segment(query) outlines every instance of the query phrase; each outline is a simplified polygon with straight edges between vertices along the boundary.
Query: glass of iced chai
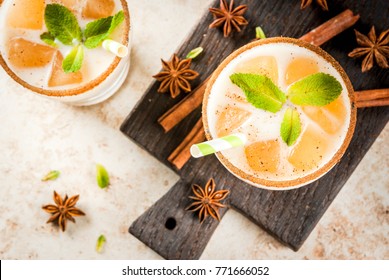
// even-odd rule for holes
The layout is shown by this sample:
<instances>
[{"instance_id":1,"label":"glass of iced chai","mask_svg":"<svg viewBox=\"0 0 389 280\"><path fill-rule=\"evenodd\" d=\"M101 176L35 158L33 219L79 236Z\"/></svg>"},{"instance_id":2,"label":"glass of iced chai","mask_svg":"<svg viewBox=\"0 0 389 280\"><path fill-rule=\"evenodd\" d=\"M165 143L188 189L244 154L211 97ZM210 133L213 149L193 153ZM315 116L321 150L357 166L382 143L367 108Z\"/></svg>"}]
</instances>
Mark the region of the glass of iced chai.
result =
<instances>
[{"instance_id":1,"label":"glass of iced chai","mask_svg":"<svg viewBox=\"0 0 389 280\"><path fill-rule=\"evenodd\" d=\"M0 35L0 63L7 73L18 83L35 93L48 98L57 100L74 105L91 105L104 101L115 93L123 83L127 75L129 67L130 31L130 18L126 0L4 0L0 8L0 24L2 31ZM125 47L125 53L119 56L103 48L103 40L116 42ZM79 26L79 32L72 26L63 26L61 19L68 17L70 11ZM49 32L49 24L60 35L55 36ZM96 24L87 29L88 23L100 21ZM81 60L83 64L78 68L74 68ZM64 7L68 10L64 12L58 6ZM64 62L69 67L64 69ZM53 9L48 10L48 6Z\"/></svg>"},{"instance_id":2,"label":"glass of iced chai","mask_svg":"<svg viewBox=\"0 0 389 280\"><path fill-rule=\"evenodd\" d=\"M223 151L216 154L221 163L233 174L242 180L254 186L275 190L283 190L297 188L312 182L328 172L342 158L354 131L356 116L356 109L353 103L353 88L346 74L337 61L320 48L296 39L286 38L268 38L249 44L239 49L226 58L216 70L208 83L203 103L203 123L208 140L235 133L241 133L247 136L247 143L243 146ZM322 90L318 94L316 88ZM259 98L255 95L264 95Z\"/></svg>"}]
</instances>

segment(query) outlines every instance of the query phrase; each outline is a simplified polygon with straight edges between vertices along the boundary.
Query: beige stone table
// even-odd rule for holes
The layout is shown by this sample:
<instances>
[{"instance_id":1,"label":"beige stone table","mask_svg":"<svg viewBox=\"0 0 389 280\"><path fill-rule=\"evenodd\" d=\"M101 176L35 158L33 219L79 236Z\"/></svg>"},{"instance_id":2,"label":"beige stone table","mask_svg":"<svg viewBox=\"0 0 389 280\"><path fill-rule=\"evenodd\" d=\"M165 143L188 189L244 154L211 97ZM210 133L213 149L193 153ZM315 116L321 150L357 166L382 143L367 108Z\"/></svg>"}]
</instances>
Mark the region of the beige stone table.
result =
<instances>
[{"instance_id":1,"label":"beige stone table","mask_svg":"<svg viewBox=\"0 0 389 280\"><path fill-rule=\"evenodd\" d=\"M172 187L179 177L125 137L119 130L119 126L140 98L152 80L152 75L160 70L160 58L168 59L210 4L212 0L153 0L141 1L129 0L133 23L133 45L130 74L121 90L112 98L100 105L82 108L73 107L47 100L28 92L12 80L0 68L0 199L0 259L161 259L158 255L128 233L129 224ZM202 255L203 259L366 259L389 258L389 126L387 126L310 236L298 253L285 247L235 211L229 211L221 222ZM87 213L86 217L78 218L76 224L69 223L68 230L64 233L46 222L49 215L40 209L42 205L51 202L53 189L62 194L80 194L79 207ZM95 163L102 163L111 175L111 186L106 190L101 190L95 183ZM39 179L53 168L63 172L58 180L44 183ZM95 252L95 241L101 233L108 239L103 253L99 254Z\"/></svg>"}]
</instances>

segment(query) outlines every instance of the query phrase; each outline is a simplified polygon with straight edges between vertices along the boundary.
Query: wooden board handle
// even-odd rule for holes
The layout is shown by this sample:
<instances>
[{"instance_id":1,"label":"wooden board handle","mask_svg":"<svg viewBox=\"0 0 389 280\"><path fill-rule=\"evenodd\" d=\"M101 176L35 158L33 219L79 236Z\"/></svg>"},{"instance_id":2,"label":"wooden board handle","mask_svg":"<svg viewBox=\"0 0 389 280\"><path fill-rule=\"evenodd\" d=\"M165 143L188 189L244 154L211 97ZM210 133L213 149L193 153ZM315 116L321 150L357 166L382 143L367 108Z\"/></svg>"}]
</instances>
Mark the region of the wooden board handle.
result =
<instances>
[{"instance_id":1,"label":"wooden board handle","mask_svg":"<svg viewBox=\"0 0 389 280\"><path fill-rule=\"evenodd\" d=\"M198 259L201 255L219 222L209 217L201 224L200 223L196 213L183 210L192 203L188 196L192 195L191 184L182 180L171 188L167 194L166 194L152 206L131 225L129 232L156 252L166 259L179 259L183 260ZM219 210L222 217L228 208L223 208ZM230 189L225 186L224 189ZM203 182L202 187L206 183ZM200 182L193 181L199 184Z\"/></svg>"}]
</instances>

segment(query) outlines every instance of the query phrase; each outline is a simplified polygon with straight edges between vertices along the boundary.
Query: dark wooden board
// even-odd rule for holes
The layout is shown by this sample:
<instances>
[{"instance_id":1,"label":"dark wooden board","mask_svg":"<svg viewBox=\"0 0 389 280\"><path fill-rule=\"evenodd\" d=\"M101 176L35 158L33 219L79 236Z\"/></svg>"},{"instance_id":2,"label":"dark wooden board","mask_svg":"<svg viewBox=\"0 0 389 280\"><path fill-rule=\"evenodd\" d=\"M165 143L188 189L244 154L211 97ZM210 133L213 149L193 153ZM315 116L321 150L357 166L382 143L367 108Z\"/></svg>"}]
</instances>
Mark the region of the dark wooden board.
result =
<instances>
[{"instance_id":1,"label":"dark wooden board","mask_svg":"<svg viewBox=\"0 0 389 280\"><path fill-rule=\"evenodd\" d=\"M166 259L196 259L200 257L218 222L209 219L200 225L195 215L183 210L189 203L190 187L192 183L204 185L209 178L214 177L219 188L232 189L227 202L231 207L241 212L280 241L295 250L299 249L386 124L389 119L389 108L379 108L359 109L355 134L346 153L339 164L318 181L300 189L288 191L268 191L252 187L242 182L226 171L214 156L191 160L180 170L175 170L182 178L172 189L132 224L130 228L131 233ZM201 45L204 49L204 53L192 63L192 68L200 73L200 77L192 85L194 87L211 74L220 62L234 50L252 40L255 26L261 26L268 37L284 36L297 38L349 7L354 13L360 13L361 19L354 27L366 34L374 24L378 33L389 28L389 1L385 0L341 0L327 1L331 10L325 13L314 3L304 11L300 10L300 1L296 0L284 1L237 0L235 4L246 3L249 7L246 16L250 24L240 33L235 33L231 38L224 38L220 29L209 29L208 25L212 22L212 16L206 11L204 16L177 52L182 58L192 49ZM157 94L158 83L152 83L142 99L121 126L122 132L165 164L175 169L166 159L189 132L201 115L200 107L166 135L156 119L184 97L183 95L173 100L166 94ZM352 27L321 47L336 58L345 69L356 90L389 87L389 71L375 67L369 73L360 73L361 60L348 59L347 54L357 45ZM220 0L215 0L212 6L217 7Z\"/></svg>"}]
</instances>

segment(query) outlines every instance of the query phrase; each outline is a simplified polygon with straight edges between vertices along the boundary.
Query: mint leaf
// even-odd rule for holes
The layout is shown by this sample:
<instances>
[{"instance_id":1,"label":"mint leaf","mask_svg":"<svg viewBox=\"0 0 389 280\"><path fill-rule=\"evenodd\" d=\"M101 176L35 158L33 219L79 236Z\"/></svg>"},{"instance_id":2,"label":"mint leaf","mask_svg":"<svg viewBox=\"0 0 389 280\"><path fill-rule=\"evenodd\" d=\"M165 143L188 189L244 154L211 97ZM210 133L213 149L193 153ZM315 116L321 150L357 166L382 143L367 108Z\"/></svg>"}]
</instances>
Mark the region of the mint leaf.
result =
<instances>
[{"instance_id":1,"label":"mint leaf","mask_svg":"<svg viewBox=\"0 0 389 280\"><path fill-rule=\"evenodd\" d=\"M198 47L192 50L186 55L186 59L193 59L195 58L203 52L203 48L202 47Z\"/></svg>"},{"instance_id":2,"label":"mint leaf","mask_svg":"<svg viewBox=\"0 0 389 280\"><path fill-rule=\"evenodd\" d=\"M57 47L57 44L55 42L55 37L51 34L49 32L45 32L40 35L40 39L45 42L45 43L54 47Z\"/></svg>"},{"instance_id":3,"label":"mint leaf","mask_svg":"<svg viewBox=\"0 0 389 280\"><path fill-rule=\"evenodd\" d=\"M328 74L322 73L317 73L306 77L296 82L289 88L288 92L288 96L292 103L299 105L324 106L330 103L336 99L341 94L342 88L341 84L336 80L336 78Z\"/></svg>"},{"instance_id":4,"label":"mint leaf","mask_svg":"<svg viewBox=\"0 0 389 280\"><path fill-rule=\"evenodd\" d=\"M56 170L52 170L54 171L51 171L47 174L40 180L44 181L55 180L60 176L60 171Z\"/></svg>"},{"instance_id":5,"label":"mint leaf","mask_svg":"<svg viewBox=\"0 0 389 280\"><path fill-rule=\"evenodd\" d=\"M99 254L100 253L103 251L104 244L106 243L106 237L104 235L100 235L97 240L96 245L96 250Z\"/></svg>"},{"instance_id":6,"label":"mint leaf","mask_svg":"<svg viewBox=\"0 0 389 280\"><path fill-rule=\"evenodd\" d=\"M286 111L282 122L280 131L281 137L285 143L289 146L293 145L298 138L301 132L301 124L299 114L296 109L288 108Z\"/></svg>"},{"instance_id":7,"label":"mint leaf","mask_svg":"<svg viewBox=\"0 0 389 280\"><path fill-rule=\"evenodd\" d=\"M99 19L95 21L88 23L84 32L84 35L86 39L84 45L88 48L96 48L107 36L107 32L108 32L112 22L113 17L111 16L107 18L105 18Z\"/></svg>"},{"instance_id":8,"label":"mint leaf","mask_svg":"<svg viewBox=\"0 0 389 280\"><path fill-rule=\"evenodd\" d=\"M285 94L267 77L263 75L251 74L236 73L230 76L230 80L236 85L241 88L244 92L248 101L257 108L261 109L275 113L281 109L283 104L286 100Z\"/></svg>"},{"instance_id":9,"label":"mint leaf","mask_svg":"<svg viewBox=\"0 0 389 280\"><path fill-rule=\"evenodd\" d=\"M84 56L84 50L81 44L73 48L70 53L66 56L64 60L63 59L62 67L65 73L76 72L80 70L81 68Z\"/></svg>"},{"instance_id":10,"label":"mint leaf","mask_svg":"<svg viewBox=\"0 0 389 280\"><path fill-rule=\"evenodd\" d=\"M99 19L92 22L88 23L84 32L85 39L85 43L84 43L87 48L95 48L112 33L117 26L125 19L123 11L119 11L116 15L104 18Z\"/></svg>"},{"instance_id":11,"label":"mint leaf","mask_svg":"<svg viewBox=\"0 0 389 280\"><path fill-rule=\"evenodd\" d=\"M106 169L101 164L97 164L96 167L96 173L97 171L96 179L99 187L103 189L109 186L110 182L109 175Z\"/></svg>"},{"instance_id":12,"label":"mint leaf","mask_svg":"<svg viewBox=\"0 0 389 280\"><path fill-rule=\"evenodd\" d=\"M81 41L82 37L81 29L76 18L72 12L67 8L61 5L57 4L48 4L45 9L44 17L46 26L50 34L66 45L72 45L73 39Z\"/></svg>"},{"instance_id":13,"label":"mint leaf","mask_svg":"<svg viewBox=\"0 0 389 280\"><path fill-rule=\"evenodd\" d=\"M258 27L256 27L255 31L256 35L256 39L265 39L266 37L266 36L263 30L259 25Z\"/></svg>"},{"instance_id":14,"label":"mint leaf","mask_svg":"<svg viewBox=\"0 0 389 280\"><path fill-rule=\"evenodd\" d=\"M108 32L110 35L118 25L123 22L125 18L124 13L123 11L120 11L116 14L115 14L112 20L111 26Z\"/></svg>"}]
</instances>

